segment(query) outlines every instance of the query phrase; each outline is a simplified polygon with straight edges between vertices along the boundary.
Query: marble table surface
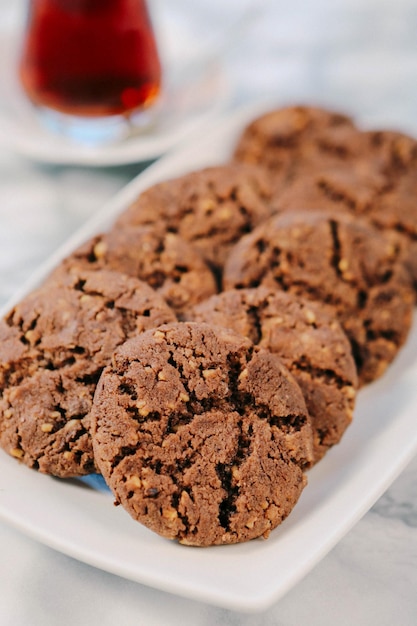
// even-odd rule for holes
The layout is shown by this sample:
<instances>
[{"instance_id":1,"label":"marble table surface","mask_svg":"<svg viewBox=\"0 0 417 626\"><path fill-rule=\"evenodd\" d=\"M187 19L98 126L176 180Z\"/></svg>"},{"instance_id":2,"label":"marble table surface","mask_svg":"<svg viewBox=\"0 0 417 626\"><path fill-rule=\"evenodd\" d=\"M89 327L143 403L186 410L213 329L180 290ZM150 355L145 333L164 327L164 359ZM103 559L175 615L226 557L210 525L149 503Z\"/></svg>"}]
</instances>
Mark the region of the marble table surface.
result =
<instances>
[{"instance_id":1,"label":"marble table surface","mask_svg":"<svg viewBox=\"0 0 417 626\"><path fill-rule=\"evenodd\" d=\"M181 598L128 581L73 560L38 543L0 522L0 626L46 626L84 624L106 626L112 624L158 626L272 626L389 625L414 626L417 622L417 458L413 460L381 498L328 555L275 605L259 614L243 614ZM349 111L366 126L391 126L417 135L417 3L413 0L360 0L308 1L294 0L290 3L265 2L262 11L224 52L224 64L234 84L234 97L228 108L271 95L278 102L313 102ZM145 164L100 168L42 165L14 153L12 145L0 145L0 305L4 304L40 263L143 168ZM194 22L204 36L236 18L244 5L238 0L204 2L200 0L155 0L158 10L167 10L175 18L174 4ZM0 13L8 3L4 0L0 1Z\"/></svg>"}]
</instances>

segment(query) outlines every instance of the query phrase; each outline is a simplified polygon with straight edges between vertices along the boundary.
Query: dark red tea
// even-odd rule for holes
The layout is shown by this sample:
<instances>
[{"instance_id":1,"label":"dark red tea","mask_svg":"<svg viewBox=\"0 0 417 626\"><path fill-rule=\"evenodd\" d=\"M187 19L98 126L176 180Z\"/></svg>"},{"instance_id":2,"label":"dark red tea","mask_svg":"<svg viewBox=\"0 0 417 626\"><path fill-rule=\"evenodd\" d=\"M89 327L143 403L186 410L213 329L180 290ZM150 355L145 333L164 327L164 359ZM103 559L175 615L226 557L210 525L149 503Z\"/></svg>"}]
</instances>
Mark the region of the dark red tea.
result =
<instances>
[{"instance_id":1,"label":"dark red tea","mask_svg":"<svg viewBox=\"0 0 417 626\"><path fill-rule=\"evenodd\" d=\"M132 112L145 108L152 104L160 91L161 69L156 43L145 0L31 0L27 27L20 65L20 77L24 88L33 103L67 114L79 116L91 116L128 115Z\"/></svg>"}]
</instances>

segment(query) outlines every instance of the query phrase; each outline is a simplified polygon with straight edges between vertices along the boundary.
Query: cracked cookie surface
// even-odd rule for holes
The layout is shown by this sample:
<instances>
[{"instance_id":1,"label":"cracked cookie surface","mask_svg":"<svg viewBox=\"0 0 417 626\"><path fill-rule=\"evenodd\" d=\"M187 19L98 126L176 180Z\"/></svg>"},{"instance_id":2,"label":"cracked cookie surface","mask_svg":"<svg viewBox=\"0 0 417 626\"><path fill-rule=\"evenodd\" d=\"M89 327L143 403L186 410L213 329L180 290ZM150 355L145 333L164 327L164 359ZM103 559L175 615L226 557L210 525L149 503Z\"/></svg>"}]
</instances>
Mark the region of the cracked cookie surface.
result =
<instances>
[{"instance_id":1,"label":"cracked cookie surface","mask_svg":"<svg viewBox=\"0 0 417 626\"><path fill-rule=\"evenodd\" d=\"M274 184L280 188L301 171L304 173L319 161L322 168L348 161L355 157L362 142L362 135L349 117L339 113L316 107L302 106L291 106L267 112L251 122L243 131L235 147L234 158L239 162L260 165L273 174Z\"/></svg>"},{"instance_id":2,"label":"cracked cookie surface","mask_svg":"<svg viewBox=\"0 0 417 626\"><path fill-rule=\"evenodd\" d=\"M189 322L165 325L128 341L116 351L111 364L104 370L97 388L92 411L92 433L96 460L117 501L136 519L162 536L195 546L234 543L268 535L292 510L306 482L302 467L312 459L311 426L302 393L289 372L275 355L257 348L247 339L223 328Z\"/></svg>"},{"instance_id":3,"label":"cracked cookie surface","mask_svg":"<svg viewBox=\"0 0 417 626\"><path fill-rule=\"evenodd\" d=\"M149 284L168 304L179 317L185 308L204 299L217 291L214 275L196 250L179 236L169 232L157 225L139 226L124 229L114 228L108 232L94 237L85 243L69 256L54 273L51 279L66 282L66 276L72 267L82 267L90 269L104 269L118 271L137 278Z\"/></svg>"},{"instance_id":4,"label":"cracked cookie surface","mask_svg":"<svg viewBox=\"0 0 417 626\"><path fill-rule=\"evenodd\" d=\"M312 422L314 449L314 462L318 461L332 445L338 443L352 419L357 383L357 374L349 342L339 323L323 309L320 303L307 301L288 293L264 287L251 289L230 290L214 296L194 307L189 313L189 319L229 328L251 339L254 343L278 355L297 381L303 393Z\"/></svg>"},{"instance_id":5,"label":"cracked cookie surface","mask_svg":"<svg viewBox=\"0 0 417 626\"><path fill-rule=\"evenodd\" d=\"M269 202L272 192L271 182L267 173L258 167L242 164L226 164L226 165L207 168L189 173L177 178L156 184L141 194L135 203L122 214L116 224L116 228L128 228L137 225L160 223L169 231L177 234L190 243L215 270L221 269L231 246L244 234L249 232L262 221L270 216Z\"/></svg>"},{"instance_id":6,"label":"cracked cookie surface","mask_svg":"<svg viewBox=\"0 0 417 626\"><path fill-rule=\"evenodd\" d=\"M393 244L400 247L404 261L412 277L417 293L417 170L414 178L406 175L393 180L389 174L383 171L391 172L395 166L380 166L379 170L359 161L349 167L342 167L320 170L313 174L295 177L293 181L277 193L272 201L273 212L278 214L286 211L305 210L324 210L345 213L365 219L375 227L385 232L391 237Z\"/></svg>"},{"instance_id":7,"label":"cracked cookie surface","mask_svg":"<svg viewBox=\"0 0 417 626\"><path fill-rule=\"evenodd\" d=\"M89 432L89 413L96 384L103 368L108 363L115 348L127 339L145 330L176 319L174 313L158 295L146 284L116 272L98 271L75 271L67 275L67 286L48 283L22 300L0 323L0 445L7 452L27 465L42 472L62 477L82 475L95 471L91 438Z\"/></svg>"},{"instance_id":8,"label":"cracked cookie surface","mask_svg":"<svg viewBox=\"0 0 417 626\"><path fill-rule=\"evenodd\" d=\"M410 275L401 261L400 250L386 237L368 224L344 215L296 211L296 213L284 213L269 220L241 240L232 250L224 270L224 289L254 287L261 285L281 289L308 299L317 300L325 304L341 324L350 341L361 385L370 382L382 374L405 341L411 324L414 296Z\"/></svg>"}]
</instances>

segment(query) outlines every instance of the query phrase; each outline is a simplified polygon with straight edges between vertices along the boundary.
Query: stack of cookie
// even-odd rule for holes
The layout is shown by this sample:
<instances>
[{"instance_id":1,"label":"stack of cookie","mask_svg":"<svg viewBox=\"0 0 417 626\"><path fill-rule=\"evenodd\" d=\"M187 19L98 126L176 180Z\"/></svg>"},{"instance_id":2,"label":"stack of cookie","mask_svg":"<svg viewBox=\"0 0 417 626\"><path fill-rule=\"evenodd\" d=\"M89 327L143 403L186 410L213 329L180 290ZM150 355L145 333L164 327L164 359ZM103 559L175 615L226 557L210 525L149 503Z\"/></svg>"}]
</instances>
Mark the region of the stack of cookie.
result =
<instances>
[{"instance_id":1,"label":"stack of cookie","mask_svg":"<svg viewBox=\"0 0 417 626\"><path fill-rule=\"evenodd\" d=\"M307 481L306 474L341 438L352 419L357 389L381 376L406 339L410 327L417 283L417 141L396 132L363 132L345 115L309 107L294 107L268 112L245 128L229 163L193 172L155 185L141 194L106 233L98 234L65 259L38 289L23 300L0 322L0 444L7 453L34 469L63 478L101 472L117 499L136 520L163 536L188 545L202 546L240 542L267 535L292 511Z\"/></svg>"}]
</instances>

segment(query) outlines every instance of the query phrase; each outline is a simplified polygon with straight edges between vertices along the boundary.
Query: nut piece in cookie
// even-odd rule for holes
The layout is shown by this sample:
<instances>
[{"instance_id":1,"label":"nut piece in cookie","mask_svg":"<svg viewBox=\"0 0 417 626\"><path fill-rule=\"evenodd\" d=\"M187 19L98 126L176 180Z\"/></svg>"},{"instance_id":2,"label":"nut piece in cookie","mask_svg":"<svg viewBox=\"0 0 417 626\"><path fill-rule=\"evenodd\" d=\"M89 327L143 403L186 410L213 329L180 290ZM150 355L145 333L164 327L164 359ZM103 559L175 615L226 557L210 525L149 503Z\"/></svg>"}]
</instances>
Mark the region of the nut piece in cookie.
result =
<instances>
[{"instance_id":1,"label":"nut piece in cookie","mask_svg":"<svg viewBox=\"0 0 417 626\"><path fill-rule=\"evenodd\" d=\"M367 223L341 214L301 212L284 213L270 219L240 241L231 252L224 271L224 289L255 287L261 285L286 291L325 304L341 324L350 341L361 384L369 383L383 373L406 339L411 323L414 295L409 274L402 262L400 251L387 237Z\"/></svg>"},{"instance_id":2,"label":"nut piece in cookie","mask_svg":"<svg viewBox=\"0 0 417 626\"><path fill-rule=\"evenodd\" d=\"M52 275L52 280L64 281L72 266L85 268L90 270L97 269L115 270L137 278L147 283L161 295L179 317L184 309L208 297L218 290L212 272L196 250L179 236L156 225L120 229L116 227L109 232L92 238L70 255Z\"/></svg>"},{"instance_id":3,"label":"nut piece in cookie","mask_svg":"<svg viewBox=\"0 0 417 626\"><path fill-rule=\"evenodd\" d=\"M82 475L96 471L89 429L89 413L97 381L103 368L108 363L115 348L126 340L148 329L176 319L174 314L162 298L143 282L116 272L102 271L75 271L68 275L66 286L48 283L22 300L0 323L0 445L4 450L30 467L46 473L62 477Z\"/></svg>"},{"instance_id":4,"label":"nut piece in cookie","mask_svg":"<svg viewBox=\"0 0 417 626\"><path fill-rule=\"evenodd\" d=\"M236 543L267 535L291 512L306 482L303 469L312 459L311 426L302 393L291 375L277 356L254 347L248 339L223 328L189 322L165 325L128 341L116 351L111 364L104 370L98 385L92 412L92 432L96 461L116 498L134 518L162 536L195 546Z\"/></svg>"},{"instance_id":5,"label":"nut piece in cookie","mask_svg":"<svg viewBox=\"0 0 417 626\"><path fill-rule=\"evenodd\" d=\"M314 462L318 461L332 445L338 443L352 419L357 385L357 375L349 341L336 319L326 311L320 303L304 300L289 293L265 287L251 289L230 290L214 296L196 306L189 313L189 319L229 328L249 338L256 344L278 355L292 374L302 390L312 422L314 447Z\"/></svg>"},{"instance_id":6,"label":"nut piece in cookie","mask_svg":"<svg viewBox=\"0 0 417 626\"><path fill-rule=\"evenodd\" d=\"M116 228L128 228L139 225L159 224L164 226L169 232L176 233L195 247L208 264L216 271L221 269L231 247L241 237L271 215L269 204L272 192L272 187L269 175L259 167L244 164L234 163L194 171L177 178L159 183L144 191L138 198L120 217L116 224Z\"/></svg>"}]
</instances>

